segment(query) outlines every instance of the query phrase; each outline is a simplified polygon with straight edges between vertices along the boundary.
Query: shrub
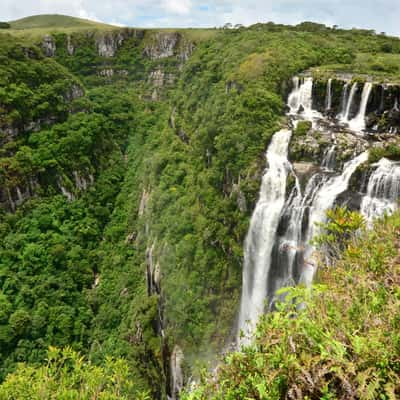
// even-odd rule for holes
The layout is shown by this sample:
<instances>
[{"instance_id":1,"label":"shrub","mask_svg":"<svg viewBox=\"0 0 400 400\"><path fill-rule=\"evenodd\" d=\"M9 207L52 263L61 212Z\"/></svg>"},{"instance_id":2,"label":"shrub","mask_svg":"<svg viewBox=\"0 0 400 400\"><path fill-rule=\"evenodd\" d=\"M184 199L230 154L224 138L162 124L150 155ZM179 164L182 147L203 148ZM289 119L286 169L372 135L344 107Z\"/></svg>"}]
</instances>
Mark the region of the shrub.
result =
<instances>
[{"instance_id":1,"label":"shrub","mask_svg":"<svg viewBox=\"0 0 400 400\"><path fill-rule=\"evenodd\" d=\"M294 134L297 136L305 136L310 131L312 127L312 123L309 121L299 121L294 131Z\"/></svg>"}]
</instances>

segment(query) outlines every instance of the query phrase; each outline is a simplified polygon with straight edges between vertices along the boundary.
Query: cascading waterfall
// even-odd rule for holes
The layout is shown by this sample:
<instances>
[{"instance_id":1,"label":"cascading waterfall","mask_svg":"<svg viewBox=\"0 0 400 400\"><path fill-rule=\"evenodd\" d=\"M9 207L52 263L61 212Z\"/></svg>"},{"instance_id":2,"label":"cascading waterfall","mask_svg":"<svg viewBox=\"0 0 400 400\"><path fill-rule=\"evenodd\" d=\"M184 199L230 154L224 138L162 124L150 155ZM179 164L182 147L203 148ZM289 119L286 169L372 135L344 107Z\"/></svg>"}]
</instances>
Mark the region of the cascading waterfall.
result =
<instances>
[{"instance_id":1,"label":"cascading waterfall","mask_svg":"<svg viewBox=\"0 0 400 400\"><path fill-rule=\"evenodd\" d=\"M333 145L325 151L320 167L315 173L310 176L303 190L293 167L287 157L291 134L290 130L281 130L274 135L267 151L268 168L263 176L259 199L251 219L249 231L245 242L242 296L241 301L238 328L238 344L248 344L257 321L266 309L273 309L276 299L276 293L280 288L301 283L308 286L312 283L317 264L314 258L315 249L311 240L321 233L321 225L327 220L326 211L333 207L339 196L348 191L350 179L360 165L368 161L368 152L363 152L344 164L341 170L337 170L336 156L337 146ZM361 202L361 212L370 223L374 217L393 212L397 207L397 202L400 195L400 163L383 159L374 165L375 169L368 180L366 193ZM372 86L369 82L364 85L358 112L355 118L349 120L358 87L356 82L351 86L347 83L343 86L342 103L342 112L338 118L360 132L365 126L365 115ZM312 78L305 78L302 83L299 78L293 78L293 90L288 99L289 117L312 120L315 116L315 112L312 108ZM327 109L331 106L332 90L332 83L328 81L326 104ZM288 175L293 178L292 189L287 197ZM324 130L324 124L319 128Z\"/></svg>"},{"instance_id":2,"label":"cascading waterfall","mask_svg":"<svg viewBox=\"0 0 400 400\"><path fill-rule=\"evenodd\" d=\"M264 304L266 299L268 282L267 282L272 250L281 212L285 202L286 185L287 177L290 167L287 157L289 143L292 131L286 130L281 130L274 135L267 151L268 168L263 176L259 199L252 217L248 234L246 239L245 250L242 295L239 319L239 329L246 333L251 333L260 316L265 310Z\"/></svg>"},{"instance_id":3,"label":"cascading waterfall","mask_svg":"<svg viewBox=\"0 0 400 400\"><path fill-rule=\"evenodd\" d=\"M353 174L360 165L368 160L368 152L363 152L358 156L344 164L342 175L331 177L325 184L324 183L318 191L314 199L310 210L306 240L306 245L304 257L307 263L307 268L304 268L300 279L300 281L307 286L311 285L313 277L315 273L316 263L312 260L312 256L315 249L310 243L313 238L321 233L321 229L320 224L326 221L326 211L332 208L337 197L340 194L347 190L350 179Z\"/></svg>"},{"instance_id":4,"label":"cascading waterfall","mask_svg":"<svg viewBox=\"0 0 400 400\"><path fill-rule=\"evenodd\" d=\"M382 217L385 213L390 214L398 208L398 202L400 194L400 167L399 163L391 161L383 157L379 162L375 164L376 169L371 175L368 182L367 191L366 195L363 197L360 209L362 214L366 219L369 226L371 226L373 219L378 217Z\"/></svg>"},{"instance_id":5,"label":"cascading waterfall","mask_svg":"<svg viewBox=\"0 0 400 400\"><path fill-rule=\"evenodd\" d=\"M280 225L285 227L276 240L274 248L274 256L270 270L268 298L274 304L276 291L282 287L289 286L300 283L310 286L315 273L316 265L312 258L315 249L311 244L312 238L321 233L319 225L326 221L326 211L331 208L339 195L347 190L351 176L360 164L366 161L369 153L364 152L345 164L342 173L338 175L331 176L320 171L314 174L308 181L303 195L296 184L284 208ZM333 146L328 153L333 153Z\"/></svg>"},{"instance_id":6,"label":"cascading waterfall","mask_svg":"<svg viewBox=\"0 0 400 400\"><path fill-rule=\"evenodd\" d=\"M290 108L290 114L297 114L302 108L302 114L309 117L313 115L312 104L312 98L313 78L309 77L304 78L304 82L300 84L300 81L298 77L294 77L293 80L294 89L290 95L288 101L288 105Z\"/></svg>"},{"instance_id":7,"label":"cascading waterfall","mask_svg":"<svg viewBox=\"0 0 400 400\"><path fill-rule=\"evenodd\" d=\"M323 158L321 165L322 168L327 171L334 171L336 164L336 151L335 153L336 146L334 145L329 148L326 151Z\"/></svg>"},{"instance_id":8,"label":"cascading waterfall","mask_svg":"<svg viewBox=\"0 0 400 400\"><path fill-rule=\"evenodd\" d=\"M351 88L349 96L348 95L345 111L345 112L342 117L341 115L342 122L347 123L349 122L349 118L352 106L357 89L358 86L357 83L354 83Z\"/></svg>"},{"instance_id":9,"label":"cascading waterfall","mask_svg":"<svg viewBox=\"0 0 400 400\"><path fill-rule=\"evenodd\" d=\"M355 118L354 118L348 122L349 124L350 129L354 131L360 132L364 130L365 128L365 118L368 102L372 88L372 83L368 82L367 81L364 85L361 97L360 107L358 113Z\"/></svg>"},{"instance_id":10,"label":"cascading waterfall","mask_svg":"<svg viewBox=\"0 0 400 400\"><path fill-rule=\"evenodd\" d=\"M331 109L332 105L332 79L328 79L327 85L327 89L325 103L325 111L329 111Z\"/></svg>"}]
</instances>

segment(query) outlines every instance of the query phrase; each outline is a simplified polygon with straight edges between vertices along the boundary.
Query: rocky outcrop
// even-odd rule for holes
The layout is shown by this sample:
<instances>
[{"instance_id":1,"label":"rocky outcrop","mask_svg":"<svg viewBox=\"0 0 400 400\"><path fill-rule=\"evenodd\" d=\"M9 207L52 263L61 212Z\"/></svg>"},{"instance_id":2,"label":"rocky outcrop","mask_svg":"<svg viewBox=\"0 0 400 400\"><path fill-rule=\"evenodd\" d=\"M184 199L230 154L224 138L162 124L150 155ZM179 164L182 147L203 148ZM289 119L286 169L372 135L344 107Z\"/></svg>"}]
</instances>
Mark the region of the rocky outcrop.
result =
<instances>
[{"instance_id":1,"label":"rocky outcrop","mask_svg":"<svg viewBox=\"0 0 400 400\"><path fill-rule=\"evenodd\" d=\"M44 52L47 57L54 57L56 52L56 44L54 39L51 35L47 35L43 37L42 44L42 48Z\"/></svg>"},{"instance_id":2,"label":"rocky outcrop","mask_svg":"<svg viewBox=\"0 0 400 400\"><path fill-rule=\"evenodd\" d=\"M3 111L5 117L0 119L0 145L3 145L11 140L15 139L16 137L24 132L32 131L37 132L45 126L50 126L59 121L58 117L53 115L49 115L45 117L39 118L33 121L26 121L23 123L13 123L7 122L7 115L13 111L12 109L7 109ZM84 96L84 91L82 87L76 83L73 83L64 94L63 96L66 103L70 103L79 98ZM0 106L1 109L1 103ZM0 115L2 117L4 116Z\"/></svg>"},{"instance_id":3,"label":"rocky outcrop","mask_svg":"<svg viewBox=\"0 0 400 400\"><path fill-rule=\"evenodd\" d=\"M71 102L75 100L84 96L84 91L82 87L76 84L73 84L67 92L65 93L64 98L65 98L67 102Z\"/></svg>"},{"instance_id":4,"label":"rocky outcrop","mask_svg":"<svg viewBox=\"0 0 400 400\"><path fill-rule=\"evenodd\" d=\"M142 39L144 36L144 31L135 29L122 29L118 31L109 32L102 34L97 34L95 37L95 45L99 56L107 58L111 58L115 56L117 51L123 44L126 40L133 37L134 38Z\"/></svg>"},{"instance_id":5,"label":"rocky outcrop","mask_svg":"<svg viewBox=\"0 0 400 400\"><path fill-rule=\"evenodd\" d=\"M162 87L166 84L170 84L169 85L173 84L175 79L175 75L173 74L166 73L160 68L158 69L150 72L149 76L149 80L152 85L156 87Z\"/></svg>"},{"instance_id":6,"label":"rocky outcrop","mask_svg":"<svg viewBox=\"0 0 400 400\"><path fill-rule=\"evenodd\" d=\"M148 57L153 60L156 60L168 57L171 57L175 55L177 50L181 35L175 32L170 33L168 32L159 32L151 40L152 43L146 46L144 50L144 55Z\"/></svg>"},{"instance_id":7,"label":"rocky outcrop","mask_svg":"<svg viewBox=\"0 0 400 400\"><path fill-rule=\"evenodd\" d=\"M66 45L67 49L67 53L71 56L73 56L75 52L75 48L72 42L71 36L69 35L67 35L67 41Z\"/></svg>"},{"instance_id":8,"label":"rocky outcrop","mask_svg":"<svg viewBox=\"0 0 400 400\"><path fill-rule=\"evenodd\" d=\"M112 68L103 68L105 69L101 69L98 74L103 77L105 77L110 78L114 76L115 70Z\"/></svg>"},{"instance_id":9,"label":"rocky outcrop","mask_svg":"<svg viewBox=\"0 0 400 400\"><path fill-rule=\"evenodd\" d=\"M17 185L13 187L0 187L0 204L5 208L13 212L15 211L17 207L30 198L34 196L39 186L37 179L34 177L30 177L27 181L21 182Z\"/></svg>"},{"instance_id":10,"label":"rocky outcrop","mask_svg":"<svg viewBox=\"0 0 400 400\"><path fill-rule=\"evenodd\" d=\"M118 48L121 46L125 39L125 35L121 33L112 33L103 35L97 37L95 42L97 50L99 55L103 57L114 57Z\"/></svg>"},{"instance_id":11,"label":"rocky outcrop","mask_svg":"<svg viewBox=\"0 0 400 400\"><path fill-rule=\"evenodd\" d=\"M178 32L159 32L148 39L148 44L144 48L143 54L152 60L158 60L170 57L176 57L183 63L187 61L192 54L195 48L194 43L186 39Z\"/></svg>"},{"instance_id":12,"label":"rocky outcrop","mask_svg":"<svg viewBox=\"0 0 400 400\"><path fill-rule=\"evenodd\" d=\"M161 279L160 266L158 262L155 262L154 257L155 245L154 243L149 247L147 248L146 253L146 267L147 265L146 272L147 290L149 296L154 295L161 295Z\"/></svg>"}]
</instances>

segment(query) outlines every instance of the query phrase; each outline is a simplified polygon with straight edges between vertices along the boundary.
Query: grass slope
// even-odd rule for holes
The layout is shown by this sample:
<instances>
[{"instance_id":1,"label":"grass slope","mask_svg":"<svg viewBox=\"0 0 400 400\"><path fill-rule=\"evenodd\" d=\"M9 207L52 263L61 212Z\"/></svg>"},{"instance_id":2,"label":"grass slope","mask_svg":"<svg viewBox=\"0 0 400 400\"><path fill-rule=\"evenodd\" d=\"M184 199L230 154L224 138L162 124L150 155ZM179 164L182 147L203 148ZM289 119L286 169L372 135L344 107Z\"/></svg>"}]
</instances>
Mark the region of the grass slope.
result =
<instances>
[{"instance_id":1,"label":"grass slope","mask_svg":"<svg viewBox=\"0 0 400 400\"><path fill-rule=\"evenodd\" d=\"M7 30L7 32L15 36L34 37L34 38L44 36L45 34L59 32L70 33L91 30L97 30L101 31L117 29L115 26L106 24L99 22L68 16L56 14L52 15L36 15L27 17L13 21L8 21L12 28Z\"/></svg>"},{"instance_id":2,"label":"grass slope","mask_svg":"<svg viewBox=\"0 0 400 400\"><path fill-rule=\"evenodd\" d=\"M111 27L111 25L104 24L99 22L63 15L54 14L46 14L40 15L31 16L20 19L14 21L10 21L11 29L17 30L26 29L33 29L56 28L100 28Z\"/></svg>"}]
</instances>

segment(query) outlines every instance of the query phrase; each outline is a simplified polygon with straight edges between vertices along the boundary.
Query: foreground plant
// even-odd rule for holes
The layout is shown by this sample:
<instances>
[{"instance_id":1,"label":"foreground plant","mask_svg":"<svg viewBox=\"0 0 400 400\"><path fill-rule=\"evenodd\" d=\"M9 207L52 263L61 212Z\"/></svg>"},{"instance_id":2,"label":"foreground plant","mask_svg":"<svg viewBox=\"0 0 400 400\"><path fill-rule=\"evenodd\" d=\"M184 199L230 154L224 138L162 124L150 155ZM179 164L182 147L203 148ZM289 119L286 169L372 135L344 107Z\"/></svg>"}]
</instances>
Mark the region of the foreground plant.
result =
<instances>
[{"instance_id":1,"label":"foreground plant","mask_svg":"<svg viewBox=\"0 0 400 400\"><path fill-rule=\"evenodd\" d=\"M140 400L146 400L150 398L144 393L135 393L133 384L129 379L129 369L126 361L121 359L115 360L107 358L103 366L93 365L78 353L68 348L62 350L55 348L50 348L48 352L47 364L38 368L24 364L20 364L15 373L9 375L0 387L0 398L6 400L42 400L49 399L82 400L91 399L112 400L117 399L121 400L134 398Z\"/></svg>"}]
</instances>

